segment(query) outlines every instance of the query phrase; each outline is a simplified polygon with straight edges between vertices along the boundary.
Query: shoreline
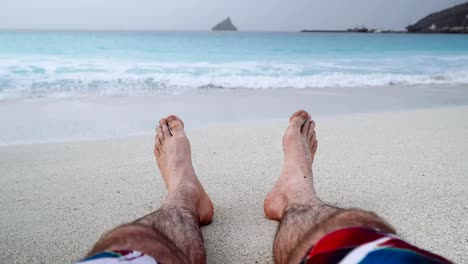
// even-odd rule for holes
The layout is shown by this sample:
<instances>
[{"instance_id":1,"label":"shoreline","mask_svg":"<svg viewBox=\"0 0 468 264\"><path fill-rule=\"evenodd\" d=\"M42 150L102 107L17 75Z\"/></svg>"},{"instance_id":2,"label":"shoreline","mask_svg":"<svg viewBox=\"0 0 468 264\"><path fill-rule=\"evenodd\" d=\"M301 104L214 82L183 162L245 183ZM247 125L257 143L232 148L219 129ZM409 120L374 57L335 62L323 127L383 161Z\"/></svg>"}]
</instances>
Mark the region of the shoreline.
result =
<instances>
[{"instance_id":1,"label":"shoreline","mask_svg":"<svg viewBox=\"0 0 468 264\"><path fill-rule=\"evenodd\" d=\"M318 195L326 202L339 207L359 207L376 212L396 227L399 235L415 245L438 253L457 263L463 261L468 242L463 235L468 232L467 218L468 198L465 190L468 158L468 106L317 117L317 131L320 144L314 168L314 177ZM152 152L153 135L121 139L0 147L0 168L3 173L0 182L5 188L1 202L0 231L4 238L0 243L0 248L3 252L0 262L25 262L66 263L79 259L104 232L117 225L133 220L158 208L166 194L162 180L156 168ZM194 168L215 204L215 217L212 224L203 228L209 263L255 263L272 263L271 248L277 223L264 218L262 204L264 197L279 176L282 162L281 138L287 125L287 118L261 122L234 123L201 127L188 127L187 132L192 144Z\"/></svg>"},{"instance_id":2,"label":"shoreline","mask_svg":"<svg viewBox=\"0 0 468 264\"><path fill-rule=\"evenodd\" d=\"M130 135L113 136L96 138L91 137L87 138L54 139L45 141L27 142L19 142L0 144L0 148L11 148L25 146L38 146L72 144L108 142L116 141L135 140L152 137L155 134L151 132L143 132ZM468 106L464 105L458 105L456 106L434 106L422 108L410 109L399 109L376 111L368 111L348 113L340 113L315 115L315 119L328 120L346 118L364 118L369 115L406 113L410 112L433 111L456 110L460 109L462 110ZM231 122L223 121L217 121L212 123L198 124L190 126L186 126L187 129L192 130L199 130L223 127L226 128L240 126L250 126L256 124L264 124L268 125L274 123L280 123L287 119L287 115L283 118L260 119L230 121ZM155 124L160 117L155 117L154 122ZM190 125L190 120L188 122Z\"/></svg>"},{"instance_id":3,"label":"shoreline","mask_svg":"<svg viewBox=\"0 0 468 264\"><path fill-rule=\"evenodd\" d=\"M299 109L307 109L316 116L337 116L362 113L373 113L425 109L468 105L468 88L461 86L432 85L411 87L401 86L370 88L338 88L249 90L245 89L199 91L186 94L131 97L108 97L65 99L51 99L27 101L0 102L0 145L31 144L43 142L65 142L78 140L109 139L152 133L157 120L162 116L176 114L185 120L188 127L201 127L212 124L241 124L245 122L258 122L288 118L289 114Z\"/></svg>"}]
</instances>

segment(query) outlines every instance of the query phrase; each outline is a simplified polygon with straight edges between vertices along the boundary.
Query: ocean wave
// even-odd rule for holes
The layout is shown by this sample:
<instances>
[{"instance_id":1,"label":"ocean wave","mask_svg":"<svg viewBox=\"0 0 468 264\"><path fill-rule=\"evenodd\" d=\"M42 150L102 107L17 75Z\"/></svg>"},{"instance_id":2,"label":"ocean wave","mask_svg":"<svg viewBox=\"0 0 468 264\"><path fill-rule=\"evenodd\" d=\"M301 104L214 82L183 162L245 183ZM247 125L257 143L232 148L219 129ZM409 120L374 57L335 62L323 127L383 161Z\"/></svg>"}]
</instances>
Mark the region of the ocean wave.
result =
<instances>
[{"instance_id":1,"label":"ocean wave","mask_svg":"<svg viewBox=\"0 0 468 264\"><path fill-rule=\"evenodd\" d=\"M43 81L36 81L0 80L0 100L35 98L67 98L93 96L131 96L165 94L177 94L189 91L217 89L262 89L291 88L302 89L309 88L383 86L406 85L453 84L468 84L468 74L463 74L411 75L383 74L350 74L337 73L333 74L323 74L312 76L291 77L273 76L238 76L220 77L200 76L196 77L179 75L175 76L164 76L160 78L121 78L110 80L94 80L62 79Z\"/></svg>"},{"instance_id":2,"label":"ocean wave","mask_svg":"<svg viewBox=\"0 0 468 264\"><path fill-rule=\"evenodd\" d=\"M0 100L36 98L68 98L92 96L131 96L181 93L215 89L260 89L293 88L300 89L311 88L379 86L443 84L468 84L468 58L453 60L449 58L419 58L382 59L378 60L360 59L330 59L295 63L275 62L242 62L220 63L196 62L172 62L146 63L130 61L87 61L74 60L66 61L50 58L42 60L8 60L0 59Z\"/></svg>"}]
</instances>

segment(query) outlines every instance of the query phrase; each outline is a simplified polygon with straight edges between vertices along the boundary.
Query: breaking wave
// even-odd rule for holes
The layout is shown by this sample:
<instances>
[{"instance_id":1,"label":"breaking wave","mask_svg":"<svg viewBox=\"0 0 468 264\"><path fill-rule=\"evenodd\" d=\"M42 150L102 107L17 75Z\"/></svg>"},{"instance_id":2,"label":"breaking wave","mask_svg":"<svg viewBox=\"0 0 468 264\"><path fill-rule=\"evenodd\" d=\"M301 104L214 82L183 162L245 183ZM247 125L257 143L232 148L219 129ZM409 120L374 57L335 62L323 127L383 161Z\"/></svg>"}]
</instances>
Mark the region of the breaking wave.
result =
<instances>
[{"instance_id":1,"label":"breaking wave","mask_svg":"<svg viewBox=\"0 0 468 264\"><path fill-rule=\"evenodd\" d=\"M346 87L441 84L468 84L468 58L455 60L448 58L428 58L394 59L373 61L369 60L325 60L299 63L261 62L214 63L196 62L142 63L127 61L74 61L70 63L59 60L44 59L44 60L15 61L0 58L0 100L36 98L68 98L92 96L133 96L163 94L175 94L214 89L260 89L293 88L300 89L311 88Z\"/></svg>"}]
</instances>

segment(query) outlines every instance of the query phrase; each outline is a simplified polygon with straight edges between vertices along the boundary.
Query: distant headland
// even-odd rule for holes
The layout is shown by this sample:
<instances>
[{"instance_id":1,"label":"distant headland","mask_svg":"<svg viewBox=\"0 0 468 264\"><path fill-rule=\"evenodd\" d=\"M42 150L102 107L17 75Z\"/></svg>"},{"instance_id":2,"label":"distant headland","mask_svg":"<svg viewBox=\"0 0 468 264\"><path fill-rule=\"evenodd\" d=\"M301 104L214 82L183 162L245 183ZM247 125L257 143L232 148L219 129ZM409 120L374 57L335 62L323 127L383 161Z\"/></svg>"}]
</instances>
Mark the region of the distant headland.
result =
<instances>
[{"instance_id":1,"label":"distant headland","mask_svg":"<svg viewBox=\"0 0 468 264\"><path fill-rule=\"evenodd\" d=\"M429 15L420 20L416 23L407 27L408 32L413 33L468 33L468 2L463 4L457 5L452 7Z\"/></svg>"},{"instance_id":2,"label":"distant headland","mask_svg":"<svg viewBox=\"0 0 468 264\"><path fill-rule=\"evenodd\" d=\"M216 25L211 29L214 31L237 31L237 27L235 27L230 18L231 17L227 17L226 19Z\"/></svg>"},{"instance_id":3,"label":"distant headland","mask_svg":"<svg viewBox=\"0 0 468 264\"><path fill-rule=\"evenodd\" d=\"M346 30L302 30L299 32L306 33L407 33L407 31L392 30L372 29L367 28L363 26L364 27L357 27Z\"/></svg>"},{"instance_id":4,"label":"distant headland","mask_svg":"<svg viewBox=\"0 0 468 264\"><path fill-rule=\"evenodd\" d=\"M439 33L462 34L468 34L468 2L463 4L457 5L435 13L433 13L423 18L416 23L407 27L406 30L395 30L373 29L362 26L363 27L357 27L346 30L301 30L301 32L308 33Z\"/></svg>"}]
</instances>

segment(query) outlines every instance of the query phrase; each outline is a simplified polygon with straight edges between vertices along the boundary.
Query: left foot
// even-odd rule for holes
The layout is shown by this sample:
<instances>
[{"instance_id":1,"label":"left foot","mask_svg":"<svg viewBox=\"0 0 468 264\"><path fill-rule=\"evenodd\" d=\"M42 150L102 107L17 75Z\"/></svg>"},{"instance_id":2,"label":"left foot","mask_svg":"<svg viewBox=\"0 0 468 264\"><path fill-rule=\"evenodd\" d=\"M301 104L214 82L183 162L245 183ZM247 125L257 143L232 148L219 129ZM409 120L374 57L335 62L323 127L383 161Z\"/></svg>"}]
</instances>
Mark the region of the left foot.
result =
<instances>
[{"instance_id":1,"label":"left foot","mask_svg":"<svg viewBox=\"0 0 468 264\"><path fill-rule=\"evenodd\" d=\"M185 133L183 121L174 115L160 120L155 139L155 144L154 151L159 169L168 190L169 196L183 194L185 203L193 202L193 206L185 204L185 206L193 207L196 215L198 215L200 224L206 225L212 222L213 214L213 205L209 197L202 186L196 175L192 164L190 143Z\"/></svg>"}]
</instances>

